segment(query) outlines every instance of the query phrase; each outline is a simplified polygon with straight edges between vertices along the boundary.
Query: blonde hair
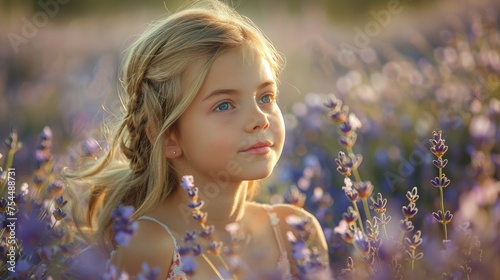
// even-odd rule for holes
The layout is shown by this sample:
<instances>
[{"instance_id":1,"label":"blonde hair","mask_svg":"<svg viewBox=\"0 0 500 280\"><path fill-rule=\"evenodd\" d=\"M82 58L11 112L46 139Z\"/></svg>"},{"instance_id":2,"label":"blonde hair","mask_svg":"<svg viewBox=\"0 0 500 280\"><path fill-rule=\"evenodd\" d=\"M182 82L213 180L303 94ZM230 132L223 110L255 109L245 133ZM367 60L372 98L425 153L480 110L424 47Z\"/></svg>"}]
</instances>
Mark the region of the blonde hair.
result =
<instances>
[{"instance_id":1,"label":"blonde hair","mask_svg":"<svg viewBox=\"0 0 500 280\"><path fill-rule=\"evenodd\" d=\"M176 121L195 97L214 59L223 52L251 44L258 53L268 60L275 73L276 79L282 67L281 58L265 35L247 18L242 16L225 4L218 1L203 1L154 23L129 47L122 68L121 79L122 91L125 115L116 126L109 141L109 151L92 166L76 173L66 173L67 178L82 180L93 186L88 202L87 223L97 236L98 244L108 251L115 247L110 216L113 210L121 203L134 206L136 210L131 219L135 219L156 207L170 195L179 185L179 179L170 161L164 155L162 141L164 133L175 128ZM191 80L186 83L187 71L193 72L198 71ZM97 229L93 226L97 219ZM200 68L193 69L193 64Z\"/></svg>"}]
</instances>

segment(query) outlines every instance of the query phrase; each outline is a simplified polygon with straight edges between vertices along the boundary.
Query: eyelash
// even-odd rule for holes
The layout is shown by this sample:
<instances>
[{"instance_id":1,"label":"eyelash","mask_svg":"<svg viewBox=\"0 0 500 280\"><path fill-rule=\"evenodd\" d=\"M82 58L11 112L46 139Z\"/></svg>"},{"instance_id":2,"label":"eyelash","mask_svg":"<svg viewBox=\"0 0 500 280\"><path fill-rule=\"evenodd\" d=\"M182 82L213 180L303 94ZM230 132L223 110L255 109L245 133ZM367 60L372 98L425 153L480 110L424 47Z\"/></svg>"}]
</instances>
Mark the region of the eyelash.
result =
<instances>
[{"instance_id":1,"label":"eyelash","mask_svg":"<svg viewBox=\"0 0 500 280\"><path fill-rule=\"evenodd\" d=\"M259 100L259 104L271 104L276 102L277 100L277 93L266 93L261 96ZM224 112L229 110L235 108L231 101L224 101L216 105L213 111L218 112ZM270 97L270 101L268 102L260 103L260 102L264 97ZM222 105L226 105L226 104L230 106L231 107L224 110L219 109Z\"/></svg>"}]
</instances>

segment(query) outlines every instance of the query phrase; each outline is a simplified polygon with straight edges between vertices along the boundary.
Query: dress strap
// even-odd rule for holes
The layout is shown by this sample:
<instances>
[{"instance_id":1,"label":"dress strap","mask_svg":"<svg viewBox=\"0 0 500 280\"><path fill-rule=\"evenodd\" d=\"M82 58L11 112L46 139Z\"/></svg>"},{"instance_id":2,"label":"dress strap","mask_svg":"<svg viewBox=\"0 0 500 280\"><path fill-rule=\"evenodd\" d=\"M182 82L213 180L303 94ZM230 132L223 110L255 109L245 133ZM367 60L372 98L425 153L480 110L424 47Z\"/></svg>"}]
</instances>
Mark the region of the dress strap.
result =
<instances>
[{"instance_id":1,"label":"dress strap","mask_svg":"<svg viewBox=\"0 0 500 280\"><path fill-rule=\"evenodd\" d=\"M167 226L165 224L154 218L149 216L142 216L138 218L137 221L142 220L147 220L152 221L158 224L164 228L168 233L172 239L174 243L174 245L177 249L177 245L176 240L174 236Z\"/></svg>"},{"instance_id":2,"label":"dress strap","mask_svg":"<svg viewBox=\"0 0 500 280\"><path fill-rule=\"evenodd\" d=\"M283 238L279 225L280 220L277 215L273 210L272 212L272 206L268 205L265 205L264 208L269 216L270 220L278 247L280 251L280 257L278 261L278 269L281 273L281 279L291 279L291 267L286 248L285 249Z\"/></svg>"},{"instance_id":3,"label":"dress strap","mask_svg":"<svg viewBox=\"0 0 500 280\"><path fill-rule=\"evenodd\" d=\"M186 274L182 271L181 258L179 254L179 248L177 244L176 240L172 233L166 225L158 220L152 217L148 216L142 216L137 219L138 220L148 220L156 223L163 227L168 233L172 239L174 243L174 253L172 263L168 274L167 279L177 279L186 280L187 278Z\"/></svg>"}]
</instances>

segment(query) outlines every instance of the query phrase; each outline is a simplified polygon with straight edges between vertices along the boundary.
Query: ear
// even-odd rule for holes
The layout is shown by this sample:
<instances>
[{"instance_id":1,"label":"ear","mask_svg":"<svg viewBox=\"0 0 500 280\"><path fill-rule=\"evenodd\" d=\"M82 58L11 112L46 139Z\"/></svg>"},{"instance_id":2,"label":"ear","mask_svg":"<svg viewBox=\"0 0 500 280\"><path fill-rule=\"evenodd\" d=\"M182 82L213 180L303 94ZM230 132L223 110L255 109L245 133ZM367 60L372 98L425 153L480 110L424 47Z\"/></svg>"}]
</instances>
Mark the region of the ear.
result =
<instances>
[{"instance_id":1,"label":"ear","mask_svg":"<svg viewBox=\"0 0 500 280\"><path fill-rule=\"evenodd\" d=\"M182 154L182 150L179 144L178 139L174 131L167 131L164 136L163 142L164 148L164 154L166 158L170 159L174 159L180 157Z\"/></svg>"}]
</instances>

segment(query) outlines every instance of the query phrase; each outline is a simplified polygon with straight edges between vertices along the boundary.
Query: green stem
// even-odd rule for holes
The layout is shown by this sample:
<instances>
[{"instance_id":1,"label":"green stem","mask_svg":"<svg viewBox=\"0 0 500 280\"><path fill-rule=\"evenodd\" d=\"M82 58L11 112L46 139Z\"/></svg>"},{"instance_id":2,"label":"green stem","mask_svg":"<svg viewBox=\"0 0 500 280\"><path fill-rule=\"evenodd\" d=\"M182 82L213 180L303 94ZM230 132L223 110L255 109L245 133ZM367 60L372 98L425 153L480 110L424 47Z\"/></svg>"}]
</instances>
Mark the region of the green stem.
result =
<instances>
[{"instance_id":1,"label":"green stem","mask_svg":"<svg viewBox=\"0 0 500 280\"><path fill-rule=\"evenodd\" d=\"M444 198L443 188L444 187L439 187L440 193L441 203L442 217L442 221L441 221L443 225L445 239L443 240L448 240L447 235L447 228L445 218ZM442 174L442 168L439 168L439 177L441 180Z\"/></svg>"},{"instance_id":2,"label":"green stem","mask_svg":"<svg viewBox=\"0 0 500 280\"><path fill-rule=\"evenodd\" d=\"M358 170L357 171L358 166L355 166L357 167L352 169L353 173L354 176L356 181L359 183L363 182L362 181L360 176ZM355 157L355 155L352 149L352 147L348 147L347 149L348 153L349 156L354 157Z\"/></svg>"},{"instance_id":3,"label":"green stem","mask_svg":"<svg viewBox=\"0 0 500 280\"><path fill-rule=\"evenodd\" d=\"M222 257L221 254L217 254L218 257L226 270L229 271L229 267L225 261Z\"/></svg>"},{"instance_id":4,"label":"green stem","mask_svg":"<svg viewBox=\"0 0 500 280\"><path fill-rule=\"evenodd\" d=\"M414 271L415 254L415 250L412 250L412 255L411 266L411 270Z\"/></svg>"},{"instance_id":5,"label":"green stem","mask_svg":"<svg viewBox=\"0 0 500 280\"><path fill-rule=\"evenodd\" d=\"M405 232L402 230L401 230L398 242L399 244L403 244L402 243L404 236Z\"/></svg>"},{"instance_id":6,"label":"green stem","mask_svg":"<svg viewBox=\"0 0 500 280\"><path fill-rule=\"evenodd\" d=\"M382 225L384 232L386 240L388 239L388 235L385 223L382 224Z\"/></svg>"},{"instance_id":7,"label":"green stem","mask_svg":"<svg viewBox=\"0 0 500 280\"><path fill-rule=\"evenodd\" d=\"M362 200L363 204L364 212L365 210L366 219L370 221L371 221L371 216L368 203L367 200L367 198L363 198Z\"/></svg>"},{"instance_id":8,"label":"green stem","mask_svg":"<svg viewBox=\"0 0 500 280\"><path fill-rule=\"evenodd\" d=\"M12 166L15 152L14 149L10 149L8 153L8 155L5 167L4 172L8 172L8 171ZM5 178L4 182L1 184L0 189L0 194L3 194L4 190L8 180Z\"/></svg>"},{"instance_id":9,"label":"green stem","mask_svg":"<svg viewBox=\"0 0 500 280\"><path fill-rule=\"evenodd\" d=\"M359 209L356 202L353 201L352 203L358 215L358 220L357 218L359 225L359 226L363 234L365 234L364 228L362 223L360 214Z\"/></svg>"},{"instance_id":10,"label":"green stem","mask_svg":"<svg viewBox=\"0 0 500 280\"><path fill-rule=\"evenodd\" d=\"M442 187L440 187L441 203L442 213L443 217L442 221L443 225L445 239L443 240L448 240L447 235L447 227L445 219L444 201L443 196L443 192Z\"/></svg>"}]
</instances>

